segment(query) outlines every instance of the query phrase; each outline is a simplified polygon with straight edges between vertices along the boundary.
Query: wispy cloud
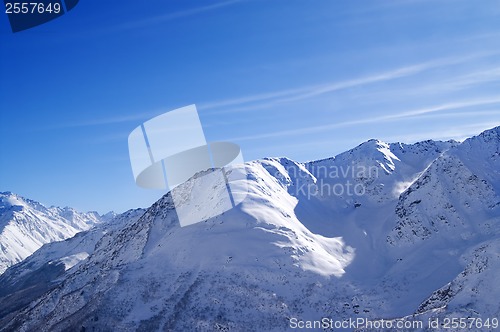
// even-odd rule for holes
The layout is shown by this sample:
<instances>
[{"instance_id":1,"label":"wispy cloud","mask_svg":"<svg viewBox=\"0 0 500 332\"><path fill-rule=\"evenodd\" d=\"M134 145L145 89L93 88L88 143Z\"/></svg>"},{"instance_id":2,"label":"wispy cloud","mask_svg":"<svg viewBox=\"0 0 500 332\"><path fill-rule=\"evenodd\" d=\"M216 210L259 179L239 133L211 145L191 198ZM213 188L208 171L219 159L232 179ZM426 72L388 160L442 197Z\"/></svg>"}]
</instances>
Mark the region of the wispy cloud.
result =
<instances>
[{"instance_id":1,"label":"wispy cloud","mask_svg":"<svg viewBox=\"0 0 500 332\"><path fill-rule=\"evenodd\" d=\"M489 68L485 70L478 71L463 75L457 79L448 83L452 84L457 87L463 87L487 82L500 81L500 68Z\"/></svg>"},{"instance_id":2,"label":"wispy cloud","mask_svg":"<svg viewBox=\"0 0 500 332\"><path fill-rule=\"evenodd\" d=\"M465 56L439 59L403 67L372 75L344 81L313 85L258 94L237 98L198 104L199 111L210 111L210 114L217 114L250 111L269 108L284 103L295 102L312 98L336 91L369 84L388 81L421 73L430 69L457 64L494 54L490 52L473 54ZM48 129L60 128L85 127L107 125L145 120L173 109L168 107L144 112L144 111L126 115L119 115L114 117L100 118L79 121L71 123L63 123ZM491 81L500 80L500 69L494 68L466 74L446 82L440 82L433 85L424 86L419 89L436 89L441 86L447 89ZM230 1L207 7L228 5L236 1ZM451 105L443 105L444 108Z\"/></svg>"},{"instance_id":3,"label":"wispy cloud","mask_svg":"<svg viewBox=\"0 0 500 332\"><path fill-rule=\"evenodd\" d=\"M164 22L171 21L177 19L195 15L232 5L233 5L241 2L245 0L230 0L216 3L209 5L201 6L190 9L175 12L156 16L146 19L128 23L117 26L115 30L123 30L134 29L151 25L159 24Z\"/></svg>"},{"instance_id":4,"label":"wispy cloud","mask_svg":"<svg viewBox=\"0 0 500 332\"><path fill-rule=\"evenodd\" d=\"M80 127L95 126L113 124L128 122L144 119L145 115L144 113L140 114L136 114L120 116L97 119L71 123L61 124L61 127Z\"/></svg>"},{"instance_id":5,"label":"wispy cloud","mask_svg":"<svg viewBox=\"0 0 500 332\"><path fill-rule=\"evenodd\" d=\"M372 75L344 81L313 85L296 88L270 92L237 98L199 104L199 110L206 110L217 109L209 112L215 114L246 111L271 107L279 104L299 101L316 97L333 92L374 83L384 82L419 74L432 69L464 63L475 59L490 56L499 52L483 52L464 56L443 58L403 67ZM223 109L231 106L236 106L229 109Z\"/></svg>"},{"instance_id":6,"label":"wispy cloud","mask_svg":"<svg viewBox=\"0 0 500 332\"><path fill-rule=\"evenodd\" d=\"M416 98L420 99L424 96L435 96L450 93L459 93L464 90L473 88L500 81L500 69L495 66L491 66L464 73L450 73L446 76L441 78L434 77L430 80L426 80L424 85L421 81L416 84L394 86L388 89L369 91L363 91L361 95L358 93L357 97L366 100L370 99L374 101L385 101L389 100L394 101L396 97L400 99Z\"/></svg>"},{"instance_id":7,"label":"wispy cloud","mask_svg":"<svg viewBox=\"0 0 500 332\"><path fill-rule=\"evenodd\" d=\"M492 105L500 103L500 97L488 97L488 98L468 100L458 102L441 104L423 108L375 117L335 123L324 125L312 126L304 128L299 128L281 131L232 138L231 141L238 141L262 139L266 138L288 136L294 135L315 133L329 130L337 128L364 124L379 123L401 120L406 118L410 118L422 116L438 112L461 109L476 106ZM453 113L448 115L452 117Z\"/></svg>"},{"instance_id":8,"label":"wispy cloud","mask_svg":"<svg viewBox=\"0 0 500 332\"><path fill-rule=\"evenodd\" d=\"M111 125L125 123L130 122L134 122L141 123L153 117L168 111L172 110L172 108L161 108L153 110L133 112L133 114L129 114L119 115L102 118L97 118L81 120L76 120L72 122L62 122L48 126L37 128L40 130L48 130L70 128L90 127Z\"/></svg>"},{"instance_id":9,"label":"wispy cloud","mask_svg":"<svg viewBox=\"0 0 500 332\"><path fill-rule=\"evenodd\" d=\"M429 139L440 140L447 140L454 139L452 140L462 141L472 136L477 135L483 131L500 125L500 120L496 121L488 122L482 122L459 126L442 130L426 131L417 133L394 136L385 136L380 138L387 142L401 142L410 143Z\"/></svg>"},{"instance_id":10,"label":"wispy cloud","mask_svg":"<svg viewBox=\"0 0 500 332\"><path fill-rule=\"evenodd\" d=\"M218 114L251 111L273 107L280 104L300 101L317 97L333 92L369 84L389 81L418 74L431 69L458 64L494 54L493 52L472 54L465 56L439 59L403 67L372 75L339 82L313 85L258 94L237 98L198 104L199 111L208 111L214 115ZM412 94L421 94L427 91L432 91L456 89L471 85L500 80L500 69L494 68L492 69L483 69L439 82L435 82L412 89L404 88L398 95L404 94L407 90ZM145 120L173 109L167 107L150 111L143 111L132 114L78 121L59 124L53 127L45 129L86 127L108 125ZM365 123L387 121L405 117L414 116L456 108L468 107L468 104L456 103L450 103L427 109L421 109L399 114L389 115L378 118L346 122L333 125L321 126L299 129L306 133L316 130L326 130L342 126ZM251 136L256 138L274 137L288 134L288 132L273 133ZM477 102L487 103L487 99L480 101L468 101L473 107ZM290 134L301 133L296 131L290 131ZM491 103L497 103L496 98ZM251 139L250 136L241 139ZM216 6L225 5L221 3ZM391 94L395 93L391 89Z\"/></svg>"},{"instance_id":11,"label":"wispy cloud","mask_svg":"<svg viewBox=\"0 0 500 332\"><path fill-rule=\"evenodd\" d=\"M436 112L466 108L474 106L479 106L495 104L500 103L500 97L486 97L488 98L476 99L468 100L459 102L447 103L439 105L426 108L423 108L398 114L388 116L381 119L383 120L396 118L401 118L412 117Z\"/></svg>"}]
</instances>

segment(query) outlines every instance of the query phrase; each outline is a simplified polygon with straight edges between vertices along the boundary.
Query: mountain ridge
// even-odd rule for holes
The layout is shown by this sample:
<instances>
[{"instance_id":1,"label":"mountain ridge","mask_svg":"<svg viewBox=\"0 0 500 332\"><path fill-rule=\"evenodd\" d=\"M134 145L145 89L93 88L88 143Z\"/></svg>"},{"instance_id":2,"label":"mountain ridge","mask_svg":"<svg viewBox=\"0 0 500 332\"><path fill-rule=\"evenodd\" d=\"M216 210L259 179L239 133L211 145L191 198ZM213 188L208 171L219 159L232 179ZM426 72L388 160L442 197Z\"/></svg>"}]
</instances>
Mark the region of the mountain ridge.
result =
<instances>
[{"instance_id":1,"label":"mountain ridge","mask_svg":"<svg viewBox=\"0 0 500 332\"><path fill-rule=\"evenodd\" d=\"M491 306L500 294L493 286L498 267L494 260L498 255L500 211L496 174L486 174L497 162L500 140L495 139L494 128L492 139L482 139L471 167L467 144L453 142L425 143L414 145L389 144L374 140L368 157L363 159L359 150L315 163L298 163L287 158L270 158L246 163L248 195L241 204L219 216L187 227L179 226L170 192L161 198L139 217L100 238L91 254L59 278L60 282L42 295L30 298L31 304L0 318L3 330L56 329L183 330L286 330L292 317L306 320L318 320L325 317L341 320L360 317L375 320L382 318L403 320L451 317L499 317L500 308ZM362 195L318 189L322 185L341 188L351 182L366 189ZM330 176L317 167L324 166L331 172L362 165L367 172L334 172L342 176ZM484 298L475 297L473 309L467 306L471 287ZM21 290L0 287L0 293L15 297ZM173 189L181 192L190 187L188 182ZM453 190L464 187L464 195Z\"/></svg>"},{"instance_id":2,"label":"mountain ridge","mask_svg":"<svg viewBox=\"0 0 500 332\"><path fill-rule=\"evenodd\" d=\"M83 213L77 211L69 207L61 208L52 206L47 208L42 204L38 202L10 192L0 192L0 274L4 272L6 268L23 260L34 252L44 244L50 242L63 240L72 236L81 231L86 230L101 222L101 217L98 213L94 211Z\"/></svg>"}]
</instances>

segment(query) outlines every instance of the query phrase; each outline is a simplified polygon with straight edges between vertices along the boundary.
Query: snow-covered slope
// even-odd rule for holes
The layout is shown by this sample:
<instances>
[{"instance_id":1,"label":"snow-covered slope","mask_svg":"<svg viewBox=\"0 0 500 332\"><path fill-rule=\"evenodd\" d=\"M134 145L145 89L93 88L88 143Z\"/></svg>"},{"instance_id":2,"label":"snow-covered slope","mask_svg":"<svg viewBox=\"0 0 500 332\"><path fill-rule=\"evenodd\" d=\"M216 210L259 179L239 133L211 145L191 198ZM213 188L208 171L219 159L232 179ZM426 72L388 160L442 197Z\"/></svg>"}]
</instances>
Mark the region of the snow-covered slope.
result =
<instances>
[{"instance_id":1,"label":"snow-covered slope","mask_svg":"<svg viewBox=\"0 0 500 332\"><path fill-rule=\"evenodd\" d=\"M494 280L498 274L500 209L498 166L500 128L495 128L462 143L426 141L410 145L372 140L334 158L302 164L286 158L272 158L246 163L248 197L235 208L217 217L186 227L179 227L170 193L159 200L140 217L102 236L89 256L63 274L53 288L44 290L44 294L25 295L31 304L0 312L0 325L6 330L86 330L155 331L159 330L278 331L289 329L292 321L331 318L338 321L358 318L408 320L455 316L498 317L500 292ZM13 283L0 283L0 293L5 297L29 293L29 286L15 286L15 279L24 280L41 276L19 265L6 271ZM75 250L58 260L62 270L81 258ZM189 181L174 190L185 191L190 187ZM213 183L215 193L221 190L219 183Z\"/></svg>"},{"instance_id":2,"label":"snow-covered slope","mask_svg":"<svg viewBox=\"0 0 500 332\"><path fill-rule=\"evenodd\" d=\"M130 223L135 221L146 211L143 209L134 209L112 217L108 215L111 219L105 222L97 224L88 231L83 231L68 239L62 241L47 243L23 261L10 267L0 278L0 282L3 286L0 290L0 316L3 316L29 303L29 299L42 294L58 285L62 281L65 274L71 273L78 265L92 254L98 241L104 236L112 233Z\"/></svg>"},{"instance_id":3,"label":"snow-covered slope","mask_svg":"<svg viewBox=\"0 0 500 332\"><path fill-rule=\"evenodd\" d=\"M389 236L388 240L392 245L403 246L434 237L439 233L439 239L443 239L463 241L480 238L485 235L498 234L500 227L498 220L500 205L500 189L498 185L500 181L500 139L499 128L486 131L478 136L466 140L458 146L445 152L431 164L411 186L400 196L396 209L398 217L398 223Z\"/></svg>"},{"instance_id":4,"label":"snow-covered slope","mask_svg":"<svg viewBox=\"0 0 500 332\"><path fill-rule=\"evenodd\" d=\"M48 208L37 202L9 192L0 193L0 274L4 272L6 268L23 260L34 252L44 244L50 242L63 240L72 236L81 231L86 230L101 222L101 217L95 212L81 213L69 207L64 208L54 207Z\"/></svg>"}]
</instances>

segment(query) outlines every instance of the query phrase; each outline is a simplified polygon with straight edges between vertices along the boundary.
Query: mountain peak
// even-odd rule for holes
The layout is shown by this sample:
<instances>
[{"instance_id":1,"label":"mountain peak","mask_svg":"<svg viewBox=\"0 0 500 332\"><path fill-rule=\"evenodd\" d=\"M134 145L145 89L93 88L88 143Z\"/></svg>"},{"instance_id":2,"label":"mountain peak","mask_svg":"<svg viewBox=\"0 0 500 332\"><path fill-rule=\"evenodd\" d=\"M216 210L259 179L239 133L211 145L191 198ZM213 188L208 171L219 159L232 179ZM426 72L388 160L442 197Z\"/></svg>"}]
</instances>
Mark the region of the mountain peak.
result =
<instances>
[{"instance_id":1,"label":"mountain peak","mask_svg":"<svg viewBox=\"0 0 500 332\"><path fill-rule=\"evenodd\" d=\"M32 201L21 196L13 193L11 192L3 192L1 193L0 194L0 208L8 208L16 206L17 207L24 208L29 206L36 202Z\"/></svg>"},{"instance_id":2,"label":"mountain peak","mask_svg":"<svg viewBox=\"0 0 500 332\"><path fill-rule=\"evenodd\" d=\"M42 204L38 202L21 196L11 192L1 192L0 198L0 275L9 266L18 262L30 255L44 244L50 242L63 240L72 236L81 231L86 230L101 222L101 217L95 212L81 213L70 207L62 208L55 207L47 208Z\"/></svg>"},{"instance_id":3,"label":"mountain peak","mask_svg":"<svg viewBox=\"0 0 500 332\"><path fill-rule=\"evenodd\" d=\"M88 232L69 242L92 244L87 256L80 249L61 255L48 262L67 262L68 271L40 282L40 270L28 272L23 280L36 280L44 291L34 295L30 283L11 289L0 277L0 293L9 294L9 299L23 299L24 307L11 308L8 301L0 301L0 315L7 306L10 314L0 317L0 325L27 330L101 330L111 325L116 330L239 330L285 330L290 328L290 316L312 321L326 316L341 320L347 317L365 317L371 320L426 314L463 317L498 317L498 287L494 287L498 274L498 264L494 264L499 247L490 241L499 235L499 196L489 184L499 180L491 154L498 144L474 139L474 149L465 149L467 145L429 140L411 144L398 143L388 144L380 140L372 139L336 157L304 164L285 158L267 158L246 163L248 191L245 201L220 215L186 227L180 227L175 210L187 202L191 191L189 181L175 188L188 198L175 206L170 193L166 194L137 219L121 224L101 237ZM9 270L4 274L9 277L29 267L33 261L31 257L25 262ZM223 181L207 185L215 193L225 189ZM471 294L477 299L477 312L469 311ZM349 184L364 189L349 195ZM372 172L358 172L358 165L367 168ZM72 265L78 258L82 262Z\"/></svg>"},{"instance_id":4,"label":"mountain peak","mask_svg":"<svg viewBox=\"0 0 500 332\"><path fill-rule=\"evenodd\" d=\"M464 141L476 140L480 139L486 142L495 142L498 144L500 141L500 126L498 126L484 131L478 135L467 139Z\"/></svg>"}]
</instances>

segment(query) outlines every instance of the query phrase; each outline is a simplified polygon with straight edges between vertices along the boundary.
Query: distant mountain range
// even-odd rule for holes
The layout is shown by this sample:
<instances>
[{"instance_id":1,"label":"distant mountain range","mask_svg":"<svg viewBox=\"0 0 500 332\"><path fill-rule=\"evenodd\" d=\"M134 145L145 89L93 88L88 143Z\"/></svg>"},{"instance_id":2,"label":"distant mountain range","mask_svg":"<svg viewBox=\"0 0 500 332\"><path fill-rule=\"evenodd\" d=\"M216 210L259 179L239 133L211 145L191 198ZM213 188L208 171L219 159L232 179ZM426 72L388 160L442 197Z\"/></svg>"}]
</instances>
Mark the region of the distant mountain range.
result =
<instances>
[{"instance_id":1,"label":"distant mountain range","mask_svg":"<svg viewBox=\"0 0 500 332\"><path fill-rule=\"evenodd\" d=\"M8 267L23 260L42 246L43 244L55 241L60 241L72 237L79 232L89 229L95 225L114 216L113 213L107 215L101 216L96 212L82 213L68 207L63 208L55 207L46 207L38 202L31 200L9 192L0 192L0 274L4 272Z\"/></svg>"},{"instance_id":2,"label":"distant mountain range","mask_svg":"<svg viewBox=\"0 0 500 332\"><path fill-rule=\"evenodd\" d=\"M170 193L146 210L133 210L104 223L65 241L47 245L22 262L11 267L0 277L0 330L153 331L283 331L300 322L330 318L337 322L360 318L380 322L424 322L417 330L427 330L429 319L459 318L488 320L492 330L492 318L500 318L498 276L500 269L500 126L461 142L426 141L413 144L387 143L373 139L335 157L301 164L286 158L270 158L246 163L248 196L243 203L219 216L187 227L180 228ZM188 193L192 179L173 190ZM368 330L363 325L350 330ZM25 228L30 230L31 220L27 220ZM471 330L485 329L476 325Z\"/></svg>"}]
</instances>

